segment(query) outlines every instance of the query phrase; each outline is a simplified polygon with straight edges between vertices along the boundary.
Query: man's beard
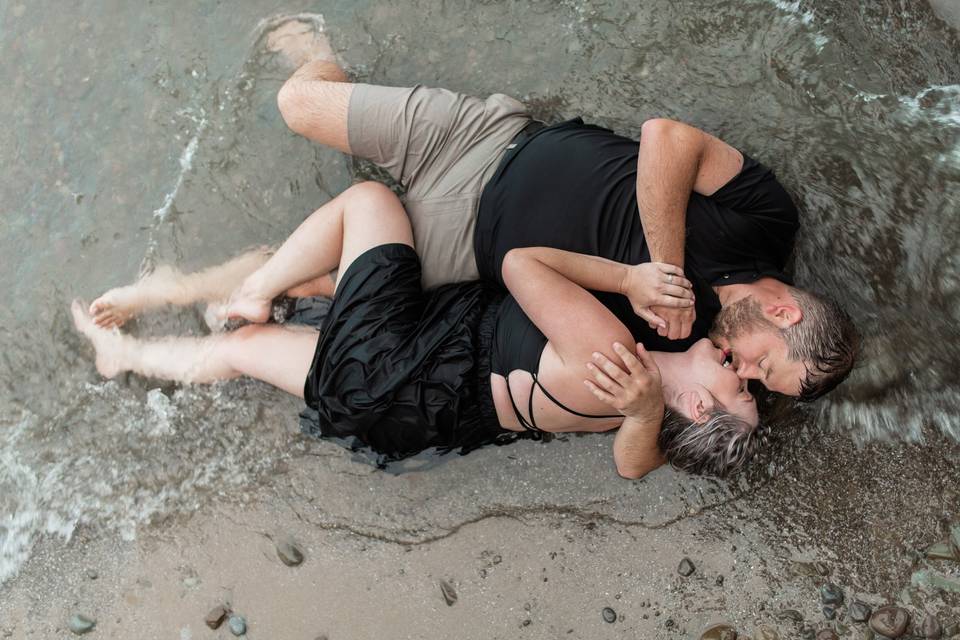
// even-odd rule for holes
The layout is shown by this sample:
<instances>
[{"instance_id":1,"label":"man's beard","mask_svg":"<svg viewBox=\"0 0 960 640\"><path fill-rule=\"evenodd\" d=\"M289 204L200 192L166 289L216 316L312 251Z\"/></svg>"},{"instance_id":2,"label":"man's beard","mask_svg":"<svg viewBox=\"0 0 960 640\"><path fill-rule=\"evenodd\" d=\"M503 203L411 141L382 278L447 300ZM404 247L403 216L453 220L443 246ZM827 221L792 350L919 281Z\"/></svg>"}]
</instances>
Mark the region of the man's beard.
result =
<instances>
[{"instance_id":1,"label":"man's beard","mask_svg":"<svg viewBox=\"0 0 960 640\"><path fill-rule=\"evenodd\" d=\"M715 318L708 337L716 344L720 339L725 339L727 343L745 334L754 333L760 330L773 331L780 331L775 325L763 316L761 305L751 296L747 296L721 309Z\"/></svg>"}]
</instances>

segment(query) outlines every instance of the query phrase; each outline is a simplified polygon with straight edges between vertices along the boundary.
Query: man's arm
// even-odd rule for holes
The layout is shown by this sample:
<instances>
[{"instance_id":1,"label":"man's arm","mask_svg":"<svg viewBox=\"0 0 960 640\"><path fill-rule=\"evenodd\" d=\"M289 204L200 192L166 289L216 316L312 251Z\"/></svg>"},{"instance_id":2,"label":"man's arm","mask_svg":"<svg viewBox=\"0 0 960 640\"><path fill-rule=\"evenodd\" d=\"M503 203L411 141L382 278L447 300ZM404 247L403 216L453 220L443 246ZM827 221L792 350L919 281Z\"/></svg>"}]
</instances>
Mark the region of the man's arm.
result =
<instances>
[{"instance_id":1,"label":"man's arm","mask_svg":"<svg viewBox=\"0 0 960 640\"><path fill-rule=\"evenodd\" d=\"M665 119L653 119L645 122L642 129L638 159L637 184L637 200L645 239L653 261L684 267L685 221L687 204L692 191L709 196L737 175L743 165L743 156L739 151L705 132L683 123ZM667 329L658 329L659 333L673 340L688 337L695 317L693 309L666 309L654 308L654 312L667 322Z\"/></svg>"}]
</instances>

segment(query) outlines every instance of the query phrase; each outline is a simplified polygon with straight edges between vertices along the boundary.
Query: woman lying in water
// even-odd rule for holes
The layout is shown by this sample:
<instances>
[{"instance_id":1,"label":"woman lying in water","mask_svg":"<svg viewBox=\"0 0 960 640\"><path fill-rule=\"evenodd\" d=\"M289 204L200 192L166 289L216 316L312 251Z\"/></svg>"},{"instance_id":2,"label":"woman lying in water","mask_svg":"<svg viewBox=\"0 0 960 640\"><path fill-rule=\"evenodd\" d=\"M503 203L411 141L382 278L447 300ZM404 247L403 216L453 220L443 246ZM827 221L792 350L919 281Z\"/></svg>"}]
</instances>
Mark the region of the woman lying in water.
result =
<instances>
[{"instance_id":1,"label":"woman lying in water","mask_svg":"<svg viewBox=\"0 0 960 640\"><path fill-rule=\"evenodd\" d=\"M74 301L73 314L77 328L94 343L99 373L109 378L126 371L188 383L210 383L247 374L302 398L319 413L322 435L357 438L376 451L397 459L431 447L468 449L522 432L606 431L619 428L612 447L617 470L624 477L638 478L668 460L683 470L723 476L740 467L756 447L757 408L743 381L726 365L724 353L703 339L684 353L649 353L633 343L629 331L587 290L616 291L651 305L685 306L691 303L690 285L675 266L656 264L626 266L598 258L543 248L514 249L503 262L503 275L511 296L505 296L482 282L452 284L424 292L409 221L396 195L376 182L353 186L310 216L273 255L252 253L216 269L187 276L161 271L132 286L111 290L87 308ZM160 304L221 299L245 276L229 305L229 313L262 323L274 297L338 268L335 297L321 331L296 325L250 324L232 332L201 338L136 339L111 329L135 313ZM642 426L663 415L667 411L659 433Z\"/></svg>"}]
</instances>

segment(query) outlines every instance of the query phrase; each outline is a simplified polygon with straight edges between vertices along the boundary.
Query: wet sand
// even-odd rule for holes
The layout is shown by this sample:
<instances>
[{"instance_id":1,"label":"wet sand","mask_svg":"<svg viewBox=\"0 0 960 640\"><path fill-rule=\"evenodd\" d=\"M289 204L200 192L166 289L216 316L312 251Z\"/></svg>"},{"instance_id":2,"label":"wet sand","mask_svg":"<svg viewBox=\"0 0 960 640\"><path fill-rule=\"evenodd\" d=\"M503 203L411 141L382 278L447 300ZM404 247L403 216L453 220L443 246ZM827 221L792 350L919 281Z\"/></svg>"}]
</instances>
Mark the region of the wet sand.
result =
<instances>
[{"instance_id":1,"label":"wet sand","mask_svg":"<svg viewBox=\"0 0 960 640\"><path fill-rule=\"evenodd\" d=\"M144 529L134 543L85 527L67 545L56 539L45 540L20 575L0 591L0 632L12 638L63 638L68 618L78 611L99 621L92 637L212 638L203 618L214 605L227 603L247 620L249 638L500 638L697 637L707 623L723 619L756 639L762 626L784 638L796 637L802 624L781 617L783 609L797 610L814 630L833 627L820 610L819 588L828 581L843 587L848 605L855 597L872 605L907 605L918 626L924 611L937 614L944 623L957 618L960 595L909 587L912 573L927 567L960 582L960 564L922 559L923 549L946 536L946 524L960 516L954 466L960 447L910 448L903 456L888 445L872 445L859 452L842 438L819 439L828 454L803 445L789 461L773 464L774 478L760 473L729 486L660 469L637 483L617 479L611 464L602 476L586 478L577 470L609 455L609 440L601 436L482 450L431 469L394 475L380 471L334 443L321 443L283 465L265 484L241 500L229 495L189 516L178 516ZM305 561L298 568L283 565L274 544L289 538L304 551ZM823 562L823 574L807 575L798 562ZM452 584L458 600L447 606L439 582ZM677 571L684 557L696 568L687 578ZM601 617L606 606L618 614L613 624ZM939 475L917 476L919 467ZM843 620L855 631L866 627Z\"/></svg>"}]
</instances>

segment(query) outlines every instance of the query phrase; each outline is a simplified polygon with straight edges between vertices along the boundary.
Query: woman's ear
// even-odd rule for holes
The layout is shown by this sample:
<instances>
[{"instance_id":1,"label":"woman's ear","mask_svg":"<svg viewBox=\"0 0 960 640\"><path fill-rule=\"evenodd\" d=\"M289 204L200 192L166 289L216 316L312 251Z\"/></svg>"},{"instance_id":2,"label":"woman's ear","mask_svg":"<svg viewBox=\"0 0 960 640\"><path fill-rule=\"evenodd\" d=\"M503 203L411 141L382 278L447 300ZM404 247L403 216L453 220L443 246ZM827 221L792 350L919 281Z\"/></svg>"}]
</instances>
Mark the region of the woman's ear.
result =
<instances>
[{"instance_id":1,"label":"woman's ear","mask_svg":"<svg viewBox=\"0 0 960 640\"><path fill-rule=\"evenodd\" d=\"M694 422L700 422L707 412L713 409L714 405L714 401L712 395L703 388L695 388L686 394L686 398L688 415Z\"/></svg>"}]
</instances>

